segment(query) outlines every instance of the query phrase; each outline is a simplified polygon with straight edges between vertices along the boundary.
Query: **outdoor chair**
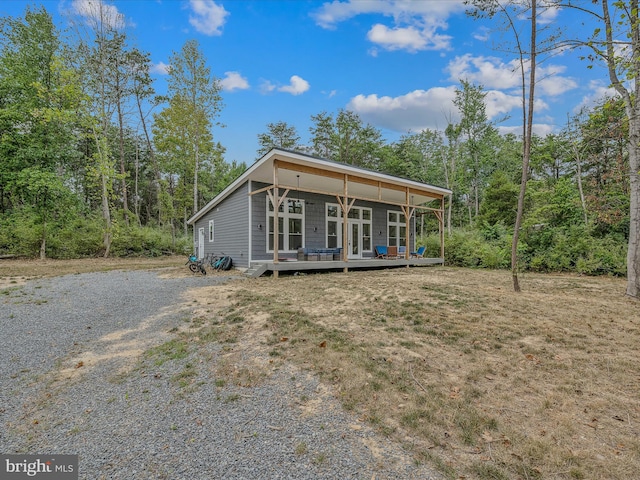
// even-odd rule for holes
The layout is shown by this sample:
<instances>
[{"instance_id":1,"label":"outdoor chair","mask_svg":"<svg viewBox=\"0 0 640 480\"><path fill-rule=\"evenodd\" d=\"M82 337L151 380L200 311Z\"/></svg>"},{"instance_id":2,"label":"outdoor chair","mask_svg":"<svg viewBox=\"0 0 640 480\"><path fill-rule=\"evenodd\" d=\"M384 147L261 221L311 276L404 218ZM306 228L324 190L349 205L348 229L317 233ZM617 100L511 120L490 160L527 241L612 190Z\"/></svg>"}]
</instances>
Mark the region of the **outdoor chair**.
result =
<instances>
[{"instance_id":1,"label":"outdoor chair","mask_svg":"<svg viewBox=\"0 0 640 480\"><path fill-rule=\"evenodd\" d=\"M399 246L398 249L398 257L401 258L405 258L406 256L406 246Z\"/></svg>"},{"instance_id":2,"label":"outdoor chair","mask_svg":"<svg viewBox=\"0 0 640 480\"><path fill-rule=\"evenodd\" d=\"M396 246L388 246L387 249L387 258L392 259L390 258L397 259L398 257L398 247Z\"/></svg>"},{"instance_id":3,"label":"outdoor chair","mask_svg":"<svg viewBox=\"0 0 640 480\"><path fill-rule=\"evenodd\" d=\"M388 255L387 247L385 246L375 246L375 251L376 257L374 258L379 258L386 259Z\"/></svg>"},{"instance_id":4,"label":"outdoor chair","mask_svg":"<svg viewBox=\"0 0 640 480\"><path fill-rule=\"evenodd\" d=\"M416 252L410 252L411 257L418 258L424 258L424 253L426 249L426 247L424 246L420 246L417 250Z\"/></svg>"}]
</instances>

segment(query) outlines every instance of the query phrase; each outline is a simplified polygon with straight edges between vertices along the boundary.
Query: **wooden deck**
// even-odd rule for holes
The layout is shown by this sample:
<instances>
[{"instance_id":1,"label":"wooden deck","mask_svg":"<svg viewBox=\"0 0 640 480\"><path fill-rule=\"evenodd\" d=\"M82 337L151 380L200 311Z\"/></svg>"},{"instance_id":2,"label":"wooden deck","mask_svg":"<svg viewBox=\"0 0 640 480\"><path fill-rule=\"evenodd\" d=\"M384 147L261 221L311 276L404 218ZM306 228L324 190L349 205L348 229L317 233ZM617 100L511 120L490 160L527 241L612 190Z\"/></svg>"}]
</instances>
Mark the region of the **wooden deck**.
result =
<instances>
[{"instance_id":1,"label":"wooden deck","mask_svg":"<svg viewBox=\"0 0 640 480\"><path fill-rule=\"evenodd\" d=\"M250 264L252 268L262 265L266 265L266 271L273 272L277 277L277 272L298 272L309 271L340 270L345 271L359 269L378 269L407 267L417 267L437 265L443 265L443 258L413 258L407 259L402 259L357 259L346 261L282 261L275 263L272 261L255 261Z\"/></svg>"}]
</instances>

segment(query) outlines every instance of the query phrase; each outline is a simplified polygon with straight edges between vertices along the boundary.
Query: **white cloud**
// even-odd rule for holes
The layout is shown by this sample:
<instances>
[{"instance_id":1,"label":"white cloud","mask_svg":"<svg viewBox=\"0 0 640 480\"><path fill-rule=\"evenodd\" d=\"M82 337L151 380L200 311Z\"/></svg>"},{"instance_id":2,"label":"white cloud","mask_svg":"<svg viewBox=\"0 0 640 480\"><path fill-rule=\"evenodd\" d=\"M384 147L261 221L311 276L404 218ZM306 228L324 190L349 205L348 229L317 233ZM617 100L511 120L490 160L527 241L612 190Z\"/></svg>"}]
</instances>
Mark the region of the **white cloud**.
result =
<instances>
[{"instance_id":1,"label":"white cloud","mask_svg":"<svg viewBox=\"0 0 640 480\"><path fill-rule=\"evenodd\" d=\"M249 88L249 84L246 78L242 77L239 72L229 71L225 73L225 77L220 81L223 91L245 90Z\"/></svg>"},{"instance_id":2,"label":"white cloud","mask_svg":"<svg viewBox=\"0 0 640 480\"><path fill-rule=\"evenodd\" d=\"M448 87L438 87L427 90L416 90L397 97L370 95L358 95L352 98L346 108L356 113L366 122L391 130L399 132L418 131L428 128L435 129L444 127L448 117L452 115L457 116L457 112L452 112L455 86Z\"/></svg>"},{"instance_id":3,"label":"white cloud","mask_svg":"<svg viewBox=\"0 0 640 480\"><path fill-rule=\"evenodd\" d=\"M259 87L262 94L267 94L272 92L275 91L276 87L273 83L267 80L261 80L260 87Z\"/></svg>"},{"instance_id":4,"label":"white cloud","mask_svg":"<svg viewBox=\"0 0 640 480\"><path fill-rule=\"evenodd\" d=\"M480 84L487 88L496 89L507 89L519 87L521 81L518 70L518 65L516 61L505 63L499 59L494 57L474 56L470 54L455 57L446 68L449 73L449 79L456 82L463 79L474 84Z\"/></svg>"},{"instance_id":5,"label":"white cloud","mask_svg":"<svg viewBox=\"0 0 640 480\"><path fill-rule=\"evenodd\" d=\"M601 103L605 99L618 97L618 93L611 87L607 86L600 81L591 81L589 84L589 93L584 96L581 101L573 110L573 114L579 114L584 109L590 109Z\"/></svg>"},{"instance_id":6,"label":"white cloud","mask_svg":"<svg viewBox=\"0 0 640 480\"><path fill-rule=\"evenodd\" d=\"M277 90L281 92L289 93L295 96L299 95L309 90L310 84L305 80L297 75L293 75L290 79L290 84L288 85L279 87Z\"/></svg>"},{"instance_id":7,"label":"white cloud","mask_svg":"<svg viewBox=\"0 0 640 480\"><path fill-rule=\"evenodd\" d=\"M193 12L189 17L190 24L200 33L210 36L222 35L222 28L229 14L222 5L218 5L212 0L190 0L189 4Z\"/></svg>"},{"instance_id":8,"label":"white cloud","mask_svg":"<svg viewBox=\"0 0 640 480\"><path fill-rule=\"evenodd\" d=\"M425 18L438 18L443 19L454 13L464 11L464 0L431 1L399 0L351 0L345 1L335 0L323 4L321 8L314 12L312 16L321 27L329 29L335 28L336 24L342 22L359 15L368 14L380 14L392 17L398 22L408 22L416 17Z\"/></svg>"},{"instance_id":9,"label":"white cloud","mask_svg":"<svg viewBox=\"0 0 640 480\"><path fill-rule=\"evenodd\" d=\"M416 52L420 50L432 49L436 50L448 48L452 37L443 35L436 34L434 29L425 28L421 30L413 26L402 28L400 27L391 29L384 25L380 24L375 24L368 33L367 37L371 42L379 45L388 50L406 50L410 52Z\"/></svg>"},{"instance_id":10,"label":"white cloud","mask_svg":"<svg viewBox=\"0 0 640 480\"><path fill-rule=\"evenodd\" d=\"M165 64L165 63L161 61L156 64L153 65L150 70L152 74L153 73L154 73L162 75L167 75L169 72L170 65Z\"/></svg>"},{"instance_id":11,"label":"white cloud","mask_svg":"<svg viewBox=\"0 0 640 480\"><path fill-rule=\"evenodd\" d=\"M522 80L520 70L519 60L513 60L507 63L496 57L474 56L469 54L454 58L445 69L449 72L450 81L458 81L462 79L489 89L507 90L512 89L520 89ZM562 65L551 65L544 67L539 65L536 72L537 80L537 88L540 93L552 96L558 96L578 87L577 83L573 78L561 75L568 69ZM525 64L525 81L528 81L528 64Z\"/></svg>"},{"instance_id":12,"label":"white cloud","mask_svg":"<svg viewBox=\"0 0 640 480\"><path fill-rule=\"evenodd\" d=\"M547 135L556 131L556 125L550 124L545 124L540 123L532 125L532 132L536 135L543 137L547 136ZM498 132L503 135L511 133L517 136L522 136L523 132L521 124L517 126L497 126Z\"/></svg>"},{"instance_id":13,"label":"white cloud","mask_svg":"<svg viewBox=\"0 0 640 480\"><path fill-rule=\"evenodd\" d=\"M125 18L115 5L99 0L73 0L71 4L71 8L73 12L83 17L88 21L94 23L101 23L115 29L119 30L125 28Z\"/></svg>"},{"instance_id":14,"label":"white cloud","mask_svg":"<svg viewBox=\"0 0 640 480\"><path fill-rule=\"evenodd\" d=\"M367 35L368 40L384 49L391 50L405 50L412 52L429 49L434 50L449 49L452 37L438 33L439 30L444 30L448 27L446 20L450 15L464 10L463 0L437 1L390 0L372 0L342 1L336 0L325 4L311 15L322 28L335 29L337 24L359 15L374 14L380 14L392 18L393 25L386 25L379 23L372 26ZM373 48L369 53L375 56L378 51Z\"/></svg>"},{"instance_id":15,"label":"white cloud","mask_svg":"<svg viewBox=\"0 0 640 480\"><path fill-rule=\"evenodd\" d=\"M346 107L359 115L365 122L397 132L418 131L425 129L443 129L449 121L458 122L460 115L453 103L457 86L453 85L448 87L438 87L427 90L416 90L397 97L370 95L358 95L352 98ZM520 115L522 103L519 95L512 95L496 90L489 90L485 98L487 118L491 121L497 121L509 117L519 119L516 115ZM538 112L548 109L548 105L543 100L538 100L535 107Z\"/></svg>"}]
</instances>

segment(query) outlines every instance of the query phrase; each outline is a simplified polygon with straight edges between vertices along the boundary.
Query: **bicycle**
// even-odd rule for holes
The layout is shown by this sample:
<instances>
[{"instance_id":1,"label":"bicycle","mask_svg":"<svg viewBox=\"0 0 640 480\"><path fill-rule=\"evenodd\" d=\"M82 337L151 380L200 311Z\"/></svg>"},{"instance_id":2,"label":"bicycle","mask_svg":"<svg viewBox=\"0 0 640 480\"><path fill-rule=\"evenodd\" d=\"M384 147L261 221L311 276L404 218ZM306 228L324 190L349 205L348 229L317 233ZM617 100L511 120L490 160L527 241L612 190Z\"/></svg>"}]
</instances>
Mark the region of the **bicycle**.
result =
<instances>
[{"instance_id":1,"label":"bicycle","mask_svg":"<svg viewBox=\"0 0 640 480\"><path fill-rule=\"evenodd\" d=\"M203 260L197 258L197 257L194 253L188 257L188 261L184 264L189 266L189 270L193 273L198 273L198 271L204 275L206 275L206 271Z\"/></svg>"},{"instance_id":2,"label":"bicycle","mask_svg":"<svg viewBox=\"0 0 640 480\"><path fill-rule=\"evenodd\" d=\"M205 261L209 264L211 268L217 271L226 269L224 268L228 260L225 260L231 257L225 256L224 252L221 252L221 256L217 255L213 253L209 254L205 257Z\"/></svg>"}]
</instances>

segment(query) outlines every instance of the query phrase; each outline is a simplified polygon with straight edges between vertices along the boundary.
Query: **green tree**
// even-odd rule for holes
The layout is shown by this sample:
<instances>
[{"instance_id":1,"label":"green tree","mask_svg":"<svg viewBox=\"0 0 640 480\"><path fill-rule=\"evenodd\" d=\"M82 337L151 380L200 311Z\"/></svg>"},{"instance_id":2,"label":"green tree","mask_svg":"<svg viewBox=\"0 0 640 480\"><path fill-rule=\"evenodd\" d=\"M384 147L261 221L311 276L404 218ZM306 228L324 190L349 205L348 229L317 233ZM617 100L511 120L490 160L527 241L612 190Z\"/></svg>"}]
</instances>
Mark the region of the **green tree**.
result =
<instances>
[{"instance_id":1,"label":"green tree","mask_svg":"<svg viewBox=\"0 0 640 480\"><path fill-rule=\"evenodd\" d=\"M606 66L609 82L621 97L628 126L627 146L628 162L629 208L629 225L627 259L627 283L626 294L635 299L640 299L640 82L636 81L640 75L640 5L638 0L593 0L591 9L586 5L567 2L558 2L559 6L572 7L577 15L587 15L598 23L598 27L586 38L571 39L568 44L578 48L586 48L588 53L585 57L591 64L602 63ZM594 10L596 4L600 4L598 11Z\"/></svg>"},{"instance_id":2,"label":"green tree","mask_svg":"<svg viewBox=\"0 0 640 480\"><path fill-rule=\"evenodd\" d=\"M365 125L357 114L348 110L341 109L334 120L333 116L324 112L311 117L314 124L310 127L312 150L316 155L339 162L368 168L377 169L381 158L381 150L384 145L381 132L369 124Z\"/></svg>"},{"instance_id":3,"label":"green tree","mask_svg":"<svg viewBox=\"0 0 640 480\"><path fill-rule=\"evenodd\" d=\"M260 147L257 153L258 159L267 153L273 148L279 148L291 150L296 150L300 148L300 138L295 127L289 125L283 121L279 121L279 122L267 124L267 132L258 134L258 140Z\"/></svg>"},{"instance_id":4,"label":"green tree","mask_svg":"<svg viewBox=\"0 0 640 480\"><path fill-rule=\"evenodd\" d=\"M510 227L514 226L517 211L518 187L504 172L496 171L491 177L485 192L483 200L480 206L480 211L479 220L489 225L499 224Z\"/></svg>"},{"instance_id":5,"label":"green tree","mask_svg":"<svg viewBox=\"0 0 640 480\"><path fill-rule=\"evenodd\" d=\"M522 169L518 202L511 253L511 267L514 291L521 291L518 277L518 247L520 228L523 218L531 152L536 83L536 75L538 63L544 60L544 55L554 52L557 45L558 33L554 26L539 28L539 19L547 10L557 8L553 2L545 2L539 7L537 0L469 0L474 7L470 13L478 18L498 16L503 23L503 30L511 35L511 41L502 46L502 51L512 45L512 51L519 63L520 82L522 105ZM525 33L529 34L528 41Z\"/></svg>"},{"instance_id":6,"label":"green tree","mask_svg":"<svg viewBox=\"0 0 640 480\"><path fill-rule=\"evenodd\" d=\"M65 200L72 195L64 183L64 172L69 170L69 161L78 156L76 137L84 99L76 75L64 66L60 53L60 42L51 18L44 8L33 10L27 7L24 18L3 18L0 24L2 35L0 55L0 159L0 203L3 211L27 205L33 206L41 223L40 230L40 257L46 257L47 219L63 208Z\"/></svg>"},{"instance_id":7,"label":"green tree","mask_svg":"<svg viewBox=\"0 0 640 480\"><path fill-rule=\"evenodd\" d=\"M181 121L187 135L183 140L190 144L183 149L183 153L189 151L189 156L184 158L193 164L190 170L193 176L193 198L192 213L198 211L198 176L203 155L208 155L212 150L212 126L220 125L217 120L223 107L220 81L212 75L205 58L196 40L188 40L179 52L174 52L170 59L168 83L169 108L174 108L181 117ZM174 120L178 120L178 115L173 115Z\"/></svg>"},{"instance_id":8,"label":"green tree","mask_svg":"<svg viewBox=\"0 0 640 480\"><path fill-rule=\"evenodd\" d=\"M154 117L153 133L155 146L159 156L162 171L169 177L162 185L170 190L170 197L174 205L170 210L181 215L184 232L187 233L187 221L190 216L197 211L199 189L197 187L198 171L202 168L202 164L213 155L215 147L208 120L205 112L178 94L171 98L168 106ZM172 215L168 220L174 230L176 217Z\"/></svg>"},{"instance_id":9,"label":"green tree","mask_svg":"<svg viewBox=\"0 0 640 480\"><path fill-rule=\"evenodd\" d=\"M474 207L474 217L478 217L480 201L480 193L484 179L484 167L481 161L481 153L485 139L492 127L487 118L485 99L487 94L481 85L473 85L465 79L461 80L462 89L456 89L454 104L459 110L461 117L459 128L465 140L464 144L469 154L469 163L467 169L470 176L470 193Z\"/></svg>"}]
</instances>

